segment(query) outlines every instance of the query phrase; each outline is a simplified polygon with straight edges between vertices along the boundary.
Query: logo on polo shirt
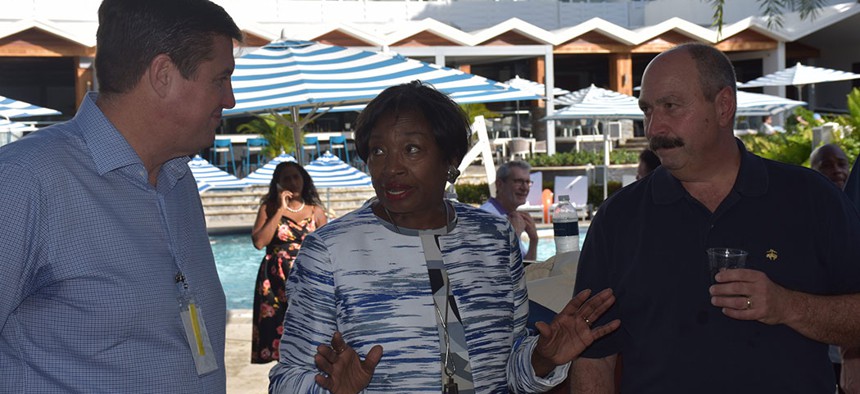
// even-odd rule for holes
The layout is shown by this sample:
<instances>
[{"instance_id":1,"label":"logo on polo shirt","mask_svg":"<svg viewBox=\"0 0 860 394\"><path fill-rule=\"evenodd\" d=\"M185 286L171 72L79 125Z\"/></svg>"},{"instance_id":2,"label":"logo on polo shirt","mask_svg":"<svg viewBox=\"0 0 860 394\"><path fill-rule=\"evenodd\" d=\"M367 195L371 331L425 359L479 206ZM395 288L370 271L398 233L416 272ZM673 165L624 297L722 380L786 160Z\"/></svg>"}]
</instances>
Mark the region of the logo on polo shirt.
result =
<instances>
[{"instance_id":1,"label":"logo on polo shirt","mask_svg":"<svg viewBox=\"0 0 860 394\"><path fill-rule=\"evenodd\" d=\"M766 253L766 258L770 260L770 261L774 261L777 260L778 256L776 251L773 249L769 249Z\"/></svg>"}]
</instances>

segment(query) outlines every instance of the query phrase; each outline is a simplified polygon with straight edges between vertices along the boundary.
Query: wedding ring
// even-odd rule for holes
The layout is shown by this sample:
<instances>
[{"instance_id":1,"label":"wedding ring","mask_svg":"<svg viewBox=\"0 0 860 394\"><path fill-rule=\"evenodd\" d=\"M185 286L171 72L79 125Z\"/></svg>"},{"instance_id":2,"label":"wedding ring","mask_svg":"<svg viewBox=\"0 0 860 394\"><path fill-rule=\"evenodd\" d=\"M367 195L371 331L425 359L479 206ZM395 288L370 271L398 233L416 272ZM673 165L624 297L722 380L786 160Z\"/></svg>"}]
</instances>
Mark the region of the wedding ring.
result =
<instances>
[{"instance_id":1,"label":"wedding ring","mask_svg":"<svg viewBox=\"0 0 860 394\"><path fill-rule=\"evenodd\" d=\"M746 309L748 310L752 308L752 303L750 297L746 297Z\"/></svg>"}]
</instances>

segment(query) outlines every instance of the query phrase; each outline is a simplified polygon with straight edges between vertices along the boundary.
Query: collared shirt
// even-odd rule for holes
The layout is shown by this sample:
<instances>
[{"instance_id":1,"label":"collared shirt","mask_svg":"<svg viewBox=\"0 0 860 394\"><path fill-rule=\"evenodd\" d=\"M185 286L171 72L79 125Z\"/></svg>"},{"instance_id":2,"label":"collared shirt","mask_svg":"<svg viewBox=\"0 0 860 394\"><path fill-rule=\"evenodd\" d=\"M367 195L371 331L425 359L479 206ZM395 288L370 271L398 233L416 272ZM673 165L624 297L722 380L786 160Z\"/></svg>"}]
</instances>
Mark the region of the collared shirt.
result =
<instances>
[{"instance_id":1,"label":"collared shirt","mask_svg":"<svg viewBox=\"0 0 860 394\"><path fill-rule=\"evenodd\" d=\"M490 197L487 202L481 205L479 208L487 212L492 213L498 216L503 217L509 220L507 211L497 199ZM521 253L524 257L527 254L529 245L522 240L522 234L518 234L518 236ZM533 242L537 242L536 240Z\"/></svg>"},{"instance_id":2,"label":"collared shirt","mask_svg":"<svg viewBox=\"0 0 860 394\"><path fill-rule=\"evenodd\" d=\"M731 319L711 304L708 289L712 282L705 250L710 247L732 247L749 251L745 267L764 272L774 282L789 289L812 294L830 295L860 293L860 217L837 187L809 169L766 160L747 152L739 142L741 153L740 170L732 190L713 213L686 192L682 184L664 168L616 193L602 205L591 226L579 262L576 291L586 288L598 291L611 286L618 301L596 325L614 318L621 318L621 329L594 343L586 352L585 357L602 357L619 352L623 358L622 392L650 393L685 392L709 393L832 392L835 384L826 345L806 337L786 326Z\"/></svg>"},{"instance_id":3,"label":"collared shirt","mask_svg":"<svg viewBox=\"0 0 860 394\"><path fill-rule=\"evenodd\" d=\"M96 106L94 94L86 97L75 119L36 132L0 149L0 246L0 392L64 392L217 393L225 391L224 344L226 314L225 298L216 270L206 231L201 203L186 158L177 158L164 163L158 176L157 188L148 183L148 174L137 154ZM202 312L219 369L203 376L198 376L180 316L175 276L181 270Z\"/></svg>"}]
</instances>

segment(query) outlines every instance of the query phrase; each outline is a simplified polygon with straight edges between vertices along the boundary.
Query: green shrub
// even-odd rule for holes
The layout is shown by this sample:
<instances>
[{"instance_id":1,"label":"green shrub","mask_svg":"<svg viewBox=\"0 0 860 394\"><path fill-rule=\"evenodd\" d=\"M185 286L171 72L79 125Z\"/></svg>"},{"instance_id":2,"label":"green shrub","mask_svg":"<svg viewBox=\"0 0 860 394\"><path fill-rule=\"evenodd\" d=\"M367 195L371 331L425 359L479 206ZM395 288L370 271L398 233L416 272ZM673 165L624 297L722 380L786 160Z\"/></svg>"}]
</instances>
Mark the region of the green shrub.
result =
<instances>
[{"instance_id":1,"label":"green shrub","mask_svg":"<svg viewBox=\"0 0 860 394\"><path fill-rule=\"evenodd\" d=\"M798 165L809 166L809 157L812 151L812 129L815 124L826 122L835 122L843 126L843 135L834 135L832 142L842 148L851 163L860 153L860 132L856 126L860 124L860 90L854 89L848 97L849 109L853 104L858 108L847 115L826 115L822 122L815 120L813 112L802 108L796 109L793 115L789 116L786 123L786 132L772 135L745 135L740 137L749 151L765 158L781 162ZM805 121L806 125L797 121L798 116Z\"/></svg>"},{"instance_id":2,"label":"green shrub","mask_svg":"<svg viewBox=\"0 0 860 394\"><path fill-rule=\"evenodd\" d=\"M602 165L604 162L604 156L602 151L596 152L582 150L578 152L558 152L552 155L542 154L537 154L526 160L532 167L581 166L589 164L596 165ZM623 149L614 149L610 154L610 164L630 164L638 162L638 152L631 151Z\"/></svg>"},{"instance_id":3,"label":"green shrub","mask_svg":"<svg viewBox=\"0 0 860 394\"><path fill-rule=\"evenodd\" d=\"M482 204L488 200L490 196L488 184L486 183L479 184L455 184L455 188L457 193L457 199L461 202L471 204Z\"/></svg>"},{"instance_id":4,"label":"green shrub","mask_svg":"<svg viewBox=\"0 0 860 394\"><path fill-rule=\"evenodd\" d=\"M592 205L595 209L600 206L603 201L603 185L590 185L588 189L588 203ZM622 186L621 182L615 181L608 181L607 193L609 197L615 192L619 190Z\"/></svg>"}]
</instances>

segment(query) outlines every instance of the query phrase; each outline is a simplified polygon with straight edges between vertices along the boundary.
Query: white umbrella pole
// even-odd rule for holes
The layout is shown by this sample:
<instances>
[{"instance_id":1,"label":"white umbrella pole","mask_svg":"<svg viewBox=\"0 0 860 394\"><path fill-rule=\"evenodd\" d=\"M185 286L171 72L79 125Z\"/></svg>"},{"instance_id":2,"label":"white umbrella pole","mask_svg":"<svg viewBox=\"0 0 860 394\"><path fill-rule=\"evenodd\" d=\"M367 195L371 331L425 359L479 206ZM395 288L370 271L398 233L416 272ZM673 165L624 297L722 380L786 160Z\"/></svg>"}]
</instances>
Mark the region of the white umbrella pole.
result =
<instances>
[{"instance_id":1,"label":"white umbrella pole","mask_svg":"<svg viewBox=\"0 0 860 394\"><path fill-rule=\"evenodd\" d=\"M296 159L299 165L305 166L303 154L304 152L300 126L299 125L299 109L296 105L291 108L291 114L293 126L292 129L296 153Z\"/></svg>"},{"instance_id":2,"label":"white umbrella pole","mask_svg":"<svg viewBox=\"0 0 860 394\"><path fill-rule=\"evenodd\" d=\"M515 111L515 115L517 123L517 137L520 137L520 129L521 131L519 112L519 101L516 101Z\"/></svg>"},{"instance_id":3,"label":"white umbrella pole","mask_svg":"<svg viewBox=\"0 0 860 394\"><path fill-rule=\"evenodd\" d=\"M604 135L604 159L603 182L603 198L605 201L608 196L608 178L607 174L609 169L610 157L610 141L608 137L608 127L604 127L603 133Z\"/></svg>"}]
</instances>

